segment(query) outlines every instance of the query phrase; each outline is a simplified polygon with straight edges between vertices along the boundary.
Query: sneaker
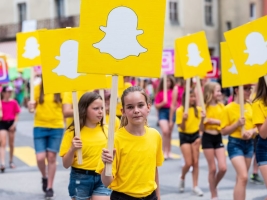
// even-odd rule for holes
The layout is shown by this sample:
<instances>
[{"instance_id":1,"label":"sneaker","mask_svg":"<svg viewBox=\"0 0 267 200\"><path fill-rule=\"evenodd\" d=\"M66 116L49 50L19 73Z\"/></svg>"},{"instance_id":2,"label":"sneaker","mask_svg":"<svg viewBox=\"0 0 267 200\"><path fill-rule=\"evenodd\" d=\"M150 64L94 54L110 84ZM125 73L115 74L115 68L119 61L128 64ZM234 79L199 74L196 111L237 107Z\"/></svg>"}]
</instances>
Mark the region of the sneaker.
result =
<instances>
[{"instance_id":1,"label":"sneaker","mask_svg":"<svg viewBox=\"0 0 267 200\"><path fill-rule=\"evenodd\" d=\"M250 182L260 185L263 185L265 183L263 181L258 174L252 174L250 178Z\"/></svg>"},{"instance_id":2,"label":"sneaker","mask_svg":"<svg viewBox=\"0 0 267 200\"><path fill-rule=\"evenodd\" d=\"M193 193L198 196L203 196L203 192L197 185L195 188L194 186Z\"/></svg>"},{"instance_id":3,"label":"sneaker","mask_svg":"<svg viewBox=\"0 0 267 200\"><path fill-rule=\"evenodd\" d=\"M42 178L42 189L46 194L47 188L48 181L47 178Z\"/></svg>"},{"instance_id":4,"label":"sneaker","mask_svg":"<svg viewBox=\"0 0 267 200\"><path fill-rule=\"evenodd\" d=\"M182 193L184 192L185 182L183 179L180 179L179 188L179 192Z\"/></svg>"},{"instance_id":5,"label":"sneaker","mask_svg":"<svg viewBox=\"0 0 267 200\"><path fill-rule=\"evenodd\" d=\"M54 197L54 192L52 188L51 188L47 190L45 196L46 199L50 199Z\"/></svg>"}]
</instances>

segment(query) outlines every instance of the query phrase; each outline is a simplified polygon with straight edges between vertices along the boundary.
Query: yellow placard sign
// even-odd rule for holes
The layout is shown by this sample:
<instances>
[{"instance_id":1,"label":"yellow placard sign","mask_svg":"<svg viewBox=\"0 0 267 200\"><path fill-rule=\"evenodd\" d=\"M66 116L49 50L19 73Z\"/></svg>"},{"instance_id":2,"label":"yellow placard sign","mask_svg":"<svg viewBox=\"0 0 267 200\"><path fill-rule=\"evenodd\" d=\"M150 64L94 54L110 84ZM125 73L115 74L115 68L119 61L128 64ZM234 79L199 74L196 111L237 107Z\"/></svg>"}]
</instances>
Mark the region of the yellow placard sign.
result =
<instances>
[{"instance_id":1,"label":"yellow placard sign","mask_svg":"<svg viewBox=\"0 0 267 200\"><path fill-rule=\"evenodd\" d=\"M17 45L17 58L18 68L32 67L35 66L41 65L41 60L40 56L41 54L40 47L39 36L38 32L40 31L33 31L35 32L17 33L16 37Z\"/></svg>"},{"instance_id":2,"label":"yellow placard sign","mask_svg":"<svg viewBox=\"0 0 267 200\"><path fill-rule=\"evenodd\" d=\"M181 71L177 65L175 72L175 76L179 77L182 73L185 79L194 77L196 76L205 77L207 72L211 71L212 69L212 65L210 56L208 48L208 43L204 31L188 35L181 38L178 38L175 43L176 51L177 54L176 59L180 62L176 62L181 65L182 69L182 71Z\"/></svg>"},{"instance_id":3,"label":"yellow placard sign","mask_svg":"<svg viewBox=\"0 0 267 200\"><path fill-rule=\"evenodd\" d=\"M81 44L79 47L79 61L78 72L127 76L160 77L161 72L164 26L164 20L165 16L166 0L129 0L95 1L81 0L80 24L81 32L80 38ZM152 4L154 9L148 10Z\"/></svg>"},{"instance_id":4,"label":"yellow placard sign","mask_svg":"<svg viewBox=\"0 0 267 200\"><path fill-rule=\"evenodd\" d=\"M80 32L80 28L66 28L64 29L50 30L40 31L39 34L41 46L41 52L42 68L44 87L44 92L47 93L70 92L73 91L82 91L107 88L107 79L105 75L96 75L81 73L77 73L78 59L78 51L79 43L78 41Z\"/></svg>"},{"instance_id":5,"label":"yellow placard sign","mask_svg":"<svg viewBox=\"0 0 267 200\"><path fill-rule=\"evenodd\" d=\"M267 31L266 27L267 21L267 15L254 21L236 28L230 31L224 33L232 57L235 63L240 76L240 80L242 84L249 84L253 82L260 77L267 74Z\"/></svg>"},{"instance_id":6,"label":"yellow placard sign","mask_svg":"<svg viewBox=\"0 0 267 200\"><path fill-rule=\"evenodd\" d=\"M220 43L221 49L221 63L222 81L222 87L224 88L242 85L242 82L240 82L238 70L237 69L233 59L232 58L230 53L229 48L226 42L222 42Z\"/></svg>"}]
</instances>

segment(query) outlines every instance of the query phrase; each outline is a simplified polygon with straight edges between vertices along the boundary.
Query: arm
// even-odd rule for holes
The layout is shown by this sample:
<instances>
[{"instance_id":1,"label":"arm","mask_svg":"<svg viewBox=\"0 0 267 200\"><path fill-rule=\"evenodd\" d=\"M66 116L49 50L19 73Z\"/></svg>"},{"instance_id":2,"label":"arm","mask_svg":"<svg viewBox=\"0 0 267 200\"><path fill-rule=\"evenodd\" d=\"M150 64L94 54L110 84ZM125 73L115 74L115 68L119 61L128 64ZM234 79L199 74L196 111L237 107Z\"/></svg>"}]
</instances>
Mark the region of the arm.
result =
<instances>
[{"instance_id":1,"label":"arm","mask_svg":"<svg viewBox=\"0 0 267 200\"><path fill-rule=\"evenodd\" d=\"M199 126L199 130L203 132L204 132L204 128L205 130L204 126L204 122L205 118L203 117L202 116L201 121Z\"/></svg>"},{"instance_id":2,"label":"arm","mask_svg":"<svg viewBox=\"0 0 267 200\"><path fill-rule=\"evenodd\" d=\"M82 143L80 139L81 138L79 138L75 136L73 139L71 148L70 149L66 154L62 157L63 165L66 169L70 167L71 166L72 166L76 150L82 148Z\"/></svg>"},{"instance_id":3,"label":"arm","mask_svg":"<svg viewBox=\"0 0 267 200\"><path fill-rule=\"evenodd\" d=\"M265 121L263 124L257 124L257 126L260 136L264 139L266 139L267 137L267 117Z\"/></svg>"},{"instance_id":4,"label":"arm","mask_svg":"<svg viewBox=\"0 0 267 200\"><path fill-rule=\"evenodd\" d=\"M221 121L217 119L207 118L206 123L207 124L216 125L220 126L221 125Z\"/></svg>"},{"instance_id":5,"label":"arm","mask_svg":"<svg viewBox=\"0 0 267 200\"><path fill-rule=\"evenodd\" d=\"M231 125L225 127L221 129L221 134L224 135L229 135L235 131L233 130L235 130L240 127L244 125L245 125L245 120L244 118L240 118L237 122Z\"/></svg>"},{"instance_id":6,"label":"arm","mask_svg":"<svg viewBox=\"0 0 267 200\"><path fill-rule=\"evenodd\" d=\"M65 118L72 117L73 117L73 109L71 104L63 104L63 114Z\"/></svg>"},{"instance_id":7,"label":"arm","mask_svg":"<svg viewBox=\"0 0 267 200\"><path fill-rule=\"evenodd\" d=\"M158 168L156 167L155 181L156 181L157 186L156 193L158 200L160 200L160 192L159 181Z\"/></svg>"},{"instance_id":8,"label":"arm","mask_svg":"<svg viewBox=\"0 0 267 200\"><path fill-rule=\"evenodd\" d=\"M15 131L16 127L19 117L18 118L19 114L18 112L15 117L14 121L12 125L9 129L9 131Z\"/></svg>"},{"instance_id":9,"label":"arm","mask_svg":"<svg viewBox=\"0 0 267 200\"><path fill-rule=\"evenodd\" d=\"M116 153L116 152L115 148L113 152L113 158L112 156L109 152L109 150L107 149L103 149L102 152L102 161L105 165L105 166L102 172L101 173L101 179L104 185L107 187L110 185L113 180L113 176L107 176L105 175L106 167L106 163L112 164Z\"/></svg>"},{"instance_id":10,"label":"arm","mask_svg":"<svg viewBox=\"0 0 267 200\"><path fill-rule=\"evenodd\" d=\"M113 176L106 176L105 174L106 168L106 164L101 174L101 179L104 185L107 187L110 185L113 180Z\"/></svg>"},{"instance_id":11,"label":"arm","mask_svg":"<svg viewBox=\"0 0 267 200\"><path fill-rule=\"evenodd\" d=\"M166 101L164 99L163 101L159 103L155 103L155 107L158 109L162 108L166 103Z\"/></svg>"}]
</instances>

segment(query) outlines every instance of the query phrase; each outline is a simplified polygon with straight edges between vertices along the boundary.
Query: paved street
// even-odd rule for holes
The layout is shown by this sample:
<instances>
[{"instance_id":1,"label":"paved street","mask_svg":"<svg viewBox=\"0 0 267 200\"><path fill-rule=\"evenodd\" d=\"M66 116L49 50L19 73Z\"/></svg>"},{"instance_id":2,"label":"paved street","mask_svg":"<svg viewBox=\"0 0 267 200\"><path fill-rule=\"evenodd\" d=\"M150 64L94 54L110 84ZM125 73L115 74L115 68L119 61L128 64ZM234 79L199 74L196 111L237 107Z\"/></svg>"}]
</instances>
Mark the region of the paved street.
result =
<instances>
[{"instance_id":1,"label":"paved street","mask_svg":"<svg viewBox=\"0 0 267 200\"><path fill-rule=\"evenodd\" d=\"M6 173L0 175L0 200L34 200L45 199L41 189L41 177L36 165L34 154L32 134L33 117L24 110L23 109L18 126L16 138L15 160L14 161L17 166L17 168L13 170L7 168ZM178 193L178 183L181 166L179 144L177 131L176 128L173 132L172 149L175 159L166 161L163 166L159 169L160 173L160 178L161 200L168 200L180 199L195 200L197 199L206 200L210 199L207 177L208 173L207 164L203 154L200 155L200 162L199 185L205 193L203 197L197 197L191 194L191 190L192 182L191 173L187 174L185 193L182 194ZM69 170L63 169L60 158L58 158L58 170L56 175L54 189L56 193L56 200L64 200L69 199L67 190L69 175ZM228 166L227 174L219 186L219 194L220 200L231 200L233 189L235 182L235 172L228 158L227 160ZM265 195L267 195L267 191L263 185L261 186L248 183L247 190L247 200L263 200ZM157 116L154 109L149 118L149 124L153 127L158 128L156 125ZM7 156L6 163L8 163L8 147L7 150ZM227 139L225 138L224 142L227 143Z\"/></svg>"}]
</instances>

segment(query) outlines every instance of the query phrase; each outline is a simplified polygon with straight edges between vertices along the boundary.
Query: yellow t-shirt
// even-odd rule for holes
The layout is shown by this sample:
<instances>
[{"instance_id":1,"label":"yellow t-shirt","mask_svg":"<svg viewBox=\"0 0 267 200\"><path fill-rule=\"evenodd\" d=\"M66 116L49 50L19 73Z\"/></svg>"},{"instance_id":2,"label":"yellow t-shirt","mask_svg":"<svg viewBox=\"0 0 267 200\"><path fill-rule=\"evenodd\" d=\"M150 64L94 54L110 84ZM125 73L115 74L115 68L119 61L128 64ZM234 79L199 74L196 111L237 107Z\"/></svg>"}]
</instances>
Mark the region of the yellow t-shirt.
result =
<instances>
[{"instance_id":1,"label":"yellow t-shirt","mask_svg":"<svg viewBox=\"0 0 267 200\"><path fill-rule=\"evenodd\" d=\"M42 104L39 103L40 89L40 85L36 85L34 89L34 98L37 103L34 120L34 127L53 128L64 128L64 119L62 109L62 103L55 103L54 100L54 94L45 94L44 97L44 103ZM62 97L64 95L61 95L61 99Z\"/></svg>"},{"instance_id":2,"label":"yellow t-shirt","mask_svg":"<svg viewBox=\"0 0 267 200\"><path fill-rule=\"evenodd\" d=\"M131 134L123 127L118 130L115 135L115 141L114 145L116 150L116 154L112 166L113 180L109 187L112 190L126 194L130 196L138 198L150 195L157 187L155 180L156 167L162 165L164 160L162 149L162 140L160 135L158 131L152 128L145 127L146 133L142 136L135 136ZM100 173L104 170L104 165L102 161L100 161L98 166L96 172Z\"/></svg>"},{"instance_id":3,"label":"yellow t-shirt","mask_svg":"<svg viewBox=\"0 0 267 200\"><path fill-rule=\"evenodd\" d=\"M264 102L260 100L256 100L258 101L253 102L252 106L253 112L253 124L255 125L259 124L263 124L265 121L267 117L267 107L264 103Z\"/></svg>"},{"instance_id":4,"label":"yellow t-shirt","mask_svg":"<svg viewBox=\"0 0 267 200\"><path fill-rule=\"evenodd\" d=\"M63 98L62 104L64 105L65 104L71 104L71 105L73 104L72 97L72 92L65 92ZM69 126L73 121L73 117L68 117L70 118L66 118L66 127L70 127ZM84 93L85 94L88 91L79 91L77 92L78 102Z\"/></svg>"},{"instance_id":5,"label":"yellow t-shirt","mask_svg":"<svg viewBox=\"0 0 267 200\"><path fill-rule=\"evenodd\" d=\"M89 128L85 126L82 128L80 134L81 134L82 146L83 144L82 151L83 163L82 165L78 165L77 160L77 156L75 155L72 165L73 167L82 169L87 170L96 170L102 151L103 148L106 148L108 139L107 138L108 134L108 130L107 126L104 126L104 133L102 129L102 128L99 124L97 127L93 128ZM74 137L74 131L68 129L65 133L61 144L59 155L62 157L69 151L72 145L72 141Z\"/></svg>"},{"instance_id":6,"label":"yellow t-shirt","mask_svg":"<svg viewBox=\"0 0 267 200\"><path fill-rule=\"evenodd\" d=\"M229 126L237 122L240 118L240 105L234 102L232 102L226 106L225 107L222 113L221 124L221 128L226 128L224 127ZM256 128L255 127L252 122L252 105L249 103L245 103L244 107L245 119L246 121L245 126L245 130L250 130L254 128ZM235 138L242 139L241 127L238 127L232 134L231 132L230 136Z\"/></svg>"},{"instance_id":7,"label":"yellow t-shirt","mask_svg":"<svg viewBox=\"0 0 267 200\"><path fill-rule=\"evenodd\" d=\"M118 92L118 94L119 102L117 102L116 113L117 116L122 116L121 110L122 108L121 97L124 91L125 90L130 87L132 87L132 84L128 82L126 82L124 83L124 87L123 89L119 89Z\"/></svg>"},{"instance_id":8,"label":"yellow t-shirt","mask_svg":"<svg viewBox=\"0 0 267 200\"><path fill-rule=\"evenodd\" d=\"M211 119L221 120L221 115L223 111L224 107L225 106L221 103L217 103L216 105L210 105L206 107L206 119L212 118ZM216 125L208 124L204 122L205 131L206 130L215 130L220 131L221 129L220 125Z\"/></svg>"},{"instance_id":9,"label":"yellow t-shirt","mask_svg":"<svg viewBox=\"0 0 267 200\"><path fill-rule=\"evenodd\" d=\"M120 120L117 116L115 119L115 131L117 131L119 129L120 125ZM106 114L106 124L109 125L109 116L110 115Z\"/></svg>"},{"instance_id":10,"label":"yellow t-shirt","mask_svg":"<svg viewBox=\"0 0 267 200\"><path fill-rule=\"evenodd\" d=\"M194 109L193 107L189 107L188 114L188 118L185 123L185 130L182 130L178 125L178 131L183 133L192 134L196 133L199 129L199 127L201 120L201 108L199 107L197 107L198 113L198 119L195 115ZM180 125L182 123L184 110L183 106L180 106L176 111L176 124Z\"/></svg>"}]
</instances>

